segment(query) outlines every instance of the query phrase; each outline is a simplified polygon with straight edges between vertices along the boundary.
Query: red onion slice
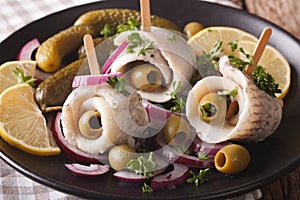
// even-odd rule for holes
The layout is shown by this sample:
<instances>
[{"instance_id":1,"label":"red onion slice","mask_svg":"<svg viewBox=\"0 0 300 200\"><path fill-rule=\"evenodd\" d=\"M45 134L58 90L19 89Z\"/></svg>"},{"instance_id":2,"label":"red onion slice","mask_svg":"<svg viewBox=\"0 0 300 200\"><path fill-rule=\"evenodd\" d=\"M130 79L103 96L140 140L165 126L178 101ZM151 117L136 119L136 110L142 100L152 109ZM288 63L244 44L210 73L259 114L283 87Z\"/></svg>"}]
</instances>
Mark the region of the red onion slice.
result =
<instances>
[{"instance_id":1,"label":"red onion slice","mask_svg":"<svg viewBox=\"0 0 300 200\"><path fill-rule=\"evenodd\" d=\"M151 182L151 188L155 190L160 189L175 189L176 187L177 186L183 184L190 175L189 171L189 167L183 165L177 164L173 164L174 168L172 171L165 174L159 175L154 177Z\"/></svg>"},{"instance_id":2,"label":"red onion slice","mask_svg":"<svg viewBox=\"0 0 300 200\"><path fill-rule=\"evenodd\" d=\"M31 40L24 45L19 52L17 56L17 60L32 60L32 57L31 59L34 50L38 48L40 45L40 43L37 38L35 38Z\"/></svg>"},{"instance_id":3,"label":"red onion slice","mask_svg":"<svg viewBox=\"0 0 300 200\"><path fill-rule=\"evenodd\" d=\"M107 60L104 64L101 69L101 73L106 74L110 73L111 69L110 68L111 65L121 53L125 50L128 45L128 44L129 43L125 42L123 43L119 46L117 48L113 53Z\"/></svg>"},{"instance_id":4,"label":"red onion slice","mask_svg":"<svg viewBox=\"0 0 300 200\"><path fill-rule=\"evenodd\" d=\"M89 154L85 152L81 151L73 146L67 141L65 139L61 129L61 124L60 117L61 119L61 114L62 113L58 112L52 123L52 131L57 144L61 149L64 154L73 160L77 161L78 162L90 164L91 163L108 163L108 159L106 155L98 156Z\"/></svg>"},{"instance_id":5,"label":"red onion slice","mask_svg":"<svg viewBox=\"0 0 300 200\"><path fill-rule=\"evenodd\" d=\"M81 86L96 85L100 85L107 82L105 81L107 81L109 77L120 76L122 76L122 74L118 72L118 73L109 74L93 75L89 75L75 76L73 80L72 87L75 88Z\"/></svg>"},{"instance_id":6,"label":"red onion slice","mask_svg":"<svg viewBox=\"0 0 300 200\"><path fill-rule=\"evenodd\" d=\"M181 113L173 113L170 111L163 108L158 105L153 104L148 101L143 99L142 102L142 103L146 110L150 121L149 126L150 127L157 130L161 130L163 127L167 118L173 115L177 115L182 117L187 120L187 118L185 114Z\"/></svg>"},{"instance_id":7,"label":"red onion slice","mask_svg":"<svg viewBox=\"0 0 300 200\"><path fill-rule=\"evenodd\" d=\"M89 166L83 165L76 163L72 163L74 164L65 164L65 167L75 174L81 176L96 176L104 174L108 172L109 171L109 167L108 165L90 164Z\"/></svg>"}]
</instances>

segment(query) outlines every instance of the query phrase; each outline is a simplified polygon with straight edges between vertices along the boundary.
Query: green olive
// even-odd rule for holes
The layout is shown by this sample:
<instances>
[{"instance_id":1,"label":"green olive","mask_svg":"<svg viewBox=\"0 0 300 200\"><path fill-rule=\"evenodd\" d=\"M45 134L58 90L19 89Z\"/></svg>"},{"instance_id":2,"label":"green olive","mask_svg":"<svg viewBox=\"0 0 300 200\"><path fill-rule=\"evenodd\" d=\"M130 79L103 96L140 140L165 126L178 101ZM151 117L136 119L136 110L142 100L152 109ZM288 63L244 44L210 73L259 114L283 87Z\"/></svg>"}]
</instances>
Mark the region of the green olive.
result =
<instances>
[{"instance_id":1,"label":"green olive","mask_svg":"<svg viewBox=\"0 0 300 200\"><path fill-rule=\"evenodd\" d=\"M135 88L137 88L143 91L147 91L149 92L153 91L158 88L161 87L163 81L163 77L161 72L159 69L152 65L147 63L147 64L140 65L133 68L130 72L130 78L131 82Z\"/></svg>"},{"instance_id":2,"label":"green olive","mask_svg":"<svg viewBox=\"0 0 300 200\"><path fill-rule=\"evenodd\" d=\"M189 141L190 135L190 126L187 121L183 118L182 117L175 115L171 115L166 121L163 128L163 134L165 139L167 143L171 144L173 146L181 146L185 144Z\"/></svg>"},{"instance_id":3,"label":"green olive","mask_svg":"<svg viewBox=\"0 0 300 200\"><path fill-rule=\"evenodd\" d=\"M118 171L126 168L127 167L127 163L132 159L138 158L137 157L138 155L134 149L126 144L121 144L123 145L116 146L112 148L109 152L108 158L109 160L110 165L114 170Z\"/></svg>"},{"instance_id":4,"label":"green olive","mask_svg":"<svg viewBox=\"0 0 300 200\"><path fill-rule=\"evenodd\" d=\"M94 110L90 110L84 113L83 113L79 120L79 129L81 134L85 137L91 139L95 139L101 136L103 130L101 122L101 117L99 112Z\"/></svg>"},{"instance_id":5,"label":"green olive","mask_svg":"<svg viewBox=\"0 0 300 200\"><path fill-rule=\"evenodd\" d=\"M202 119L206 122L212 123L213 124L217 124L225 121L226 114L227 110L227 105L226 98L225 96L221 96L216 93L208 93L201 99L198 105L199 107L199 114Z\"/></svg>"},{"instance_id":6,"label":"green olive","mask_svg":"<svg viewBox=\"0 0 300 200\"><path fill-rule=\"evenodd\" d=\"M214 160L215 166L217 170L223 173L230 174L234 174L242 171L247 168L248 165L250 161L250 155L247 149L244 147L240 145L234 144L230 144L220 149L215 156Z\"/></svg>"},{"instance_id":7,"label":"green olive","mask_svg":"<svg viewBox=\"0 0 300 200\"><path fill-rule=\"evenodd\" d=\"M184 32L187 36L189 38L190 38L194 35L200 31L204 28L203 25L197 22L189 22L189 23L185 25L183 33Z\"/></svg>"}]
</instances>

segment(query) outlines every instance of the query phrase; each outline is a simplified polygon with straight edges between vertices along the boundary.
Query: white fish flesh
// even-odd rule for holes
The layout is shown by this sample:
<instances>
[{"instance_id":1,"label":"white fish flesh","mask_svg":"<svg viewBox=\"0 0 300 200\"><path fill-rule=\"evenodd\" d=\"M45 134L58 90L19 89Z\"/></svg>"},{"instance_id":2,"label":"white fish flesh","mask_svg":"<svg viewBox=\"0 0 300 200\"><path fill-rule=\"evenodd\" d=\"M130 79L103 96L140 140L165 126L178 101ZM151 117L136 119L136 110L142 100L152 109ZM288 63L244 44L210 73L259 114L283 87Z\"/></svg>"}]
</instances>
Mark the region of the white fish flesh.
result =
<instances>
[{"instance_id":1,"label":"white fish flesh","mask_svg":"<svg viewBox=\"0 0 300 200\"><path fill-rule=\"evenodd\" d=\"M252 78L231 65L227 56L222 56L219 62L219 67L223 77L215 76L207 77L197 82L188 95L186 107L187 116L192 126L195 128L200 139L209 143L217 143L228 140L245 141L253 142L262 141L273 133L279 125L282 117L282 102L283 101L271 96L256 86ZM204 122L199 115L199 102L203 96L211 92L225 91L234 89L236 86L238 89L238 93L236 97L239 107L238 113L229 121L225 120L220 123L212 125L211 123Z\"/></svg>"}]
</instances>

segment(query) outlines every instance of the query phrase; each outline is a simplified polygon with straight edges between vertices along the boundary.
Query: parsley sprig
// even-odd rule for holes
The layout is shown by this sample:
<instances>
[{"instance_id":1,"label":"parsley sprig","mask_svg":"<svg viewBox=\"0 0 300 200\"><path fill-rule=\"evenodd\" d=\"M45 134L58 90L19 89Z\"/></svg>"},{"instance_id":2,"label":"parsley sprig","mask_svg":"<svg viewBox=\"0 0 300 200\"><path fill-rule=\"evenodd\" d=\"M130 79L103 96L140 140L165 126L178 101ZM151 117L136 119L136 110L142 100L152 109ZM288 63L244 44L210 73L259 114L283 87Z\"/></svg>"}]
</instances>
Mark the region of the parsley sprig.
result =
<instances>
[{"instance_id":1,"label":"parsley sprig","mask_svg":"<svg viewBox=\"0 0 300 200\"><path fill-rule=\"evenodd\" d=\"M119 33L131 30L137 30L141 27L140 26L136 21L134 18L130 18L129 20L128 18L127 24L121 24L117 26L117 33Z\"/></svg>"},{"instance_id":2,"label":"parsley sprig","mask_svg":"<svg viewBox=\"0 0 300 200\"><path fill-rule=\"evenodd\" d=\"M174 82L173 85L173 91L168 95L170 95L172 100L175 105L170 108L170 111L173 112L182 113L180 112L185 112L185 99L184 101L183 97L179 96L179 93L181 89L181 83L180 81L178 82Z\"/></svg>"},{"instance_id":3,"label":"parsley sprig","mask_svg":"<svg viewBox=\"0 0 300 200\"><path fill-rule=\"evenodd\" d=\"M22 83L26 83L32 87L35 87L35 83L33 83L37 80L31 76L27 76L24 74L24 70L20 68L16 68L12 70L13 75L17 78L17 82L20 84Z\"/></svg>"},{"instance_id":4,"label":"parsley sprig","mask_svg":"<svg viewBox=\"0 0 300 200\"><path fill-rule=\"evenodd\" d=\"M144 183L142 187L142 191L143 193L147 193L151 194L153 191L153 189L146 183Z\"/></svg>"},{"instance_id":5,"label":"parsley sprig","mask_svg":"<svg viewBox=\"0 0 300 200\"><path fill-rule=\"evenodd\" d=\"M235 89L230 90L218 91L218 95L225 96L230 95L228 96L236 97L236 96L238 93L238 87L233 88Z\"/></svg>"},{"instance_id":6,"label":"parsley sprig","mask_svg":"<svg viewBox=\"0 0 300 200\"><path fill-rule=\"evenodd\" d=\"M192 176L192 177L186 180L187 183L193 183L197 186L204 183L206 180L205 178L208 173L211 170L208 168L204 169L205 170L201 169L200 170L198 174L197 174L191 170L189 171Z\"/></svg>"},{"instance_id":7,"label":"parsley sprig","mask_svg":"<svg viewBox=\"0 0 300 200\"><path fill-rule=\"evenodd\" d=\"M264 68L261 66L257 66L254 70L252 74L252 76L256 85L256 86L265 91L270 95L274 97L275 97L275 93L279 93L283 92L279 89L279 84L275 83L275 81L274 79L269 73L265 72Z\"/></svg>"},{"instance_id":8,"label":"parsley sprig","mask_svg":"<svg viewBox=\"0 0 300 200\"><path fill-rule=\"evenodd\" d=\"M109 77L107 81L107 83L113 87L113 89L115 89L120 93L125 94L123 95L128 96L130 94L126 89L127 82L124 78L117 76L113 76L115 77Z\"/></svg>"},{"instance_id":9,"label":"parsley sprig","mask_svg":"<svg viewBox=\"0 0 300 200\"><path fill-rule=\"evenodd\" d=\"M150 152L148 158L143 157L145 156L140 156L136 159L131 159L127 164L127 168L132 171L135 171L137 175L138 174L142 175L145 177L149 177L149 175L153 173L156 169L157 167L156 162L155 164L154 153L152 152Z\"/></svg>"},{"instance_id":10,"label":"parsley sprig","mask_svg":"<svg viewBox=\"0 0 300 200\"><path fill-rule=\"evenodd\" d=\"M198 159L201 160L208 160L208 153L205 151L199 151L197 155L198 155Z\"/></svg>"},{"instance_id":11,"label":"parsley sprig","mask_svg":"<svg viewBox=\"0 0 300 200\"><path fill-rule=\"evenodd\" d=\"M134 49L137 48L138 48L138 55L143 55L145 56L147 51L152 49L154 48L153 43L153 41L147 40L143 40L140 35L140 34L136 32L137 33L133 33L128 36L128 44L129 42L127 49L126 48L127 53L134 53Z\"/></svg>"},{"instance_id":12,"label":"parsley sprig","mask_svg":"<svg viewBox=\"0 0 300 200\"><path fill-rule=\"evenodd\" d=\"M107 24L105 24L103 28L100 32L101 36L102 34L104 38L107 38L114 35L115 34L111 27Z\"/></svg>"}]
</instances>

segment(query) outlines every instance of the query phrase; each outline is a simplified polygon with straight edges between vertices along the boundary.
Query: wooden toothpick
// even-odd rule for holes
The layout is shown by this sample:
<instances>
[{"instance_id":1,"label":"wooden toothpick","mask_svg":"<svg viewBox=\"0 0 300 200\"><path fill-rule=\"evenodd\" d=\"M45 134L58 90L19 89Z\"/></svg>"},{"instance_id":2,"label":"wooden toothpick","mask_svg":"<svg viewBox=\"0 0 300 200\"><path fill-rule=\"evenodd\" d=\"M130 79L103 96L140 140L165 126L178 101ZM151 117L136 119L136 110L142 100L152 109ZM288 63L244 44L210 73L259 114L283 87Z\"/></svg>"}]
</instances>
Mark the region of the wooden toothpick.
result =
<instances>
[{"instance_id":1,"label":"wooden toothpick","mask_svg":"<svg viewBox=\"0 0 300 200\"><path fill-rule=\"evenodd\" d=\"M94 75L99 75L100 73L99 65L97 59L97 57L95 51L93 40L92 36L90 34L86 34L83 39L86 52L87 56L88 63L90 70L91 74Z\"/></svg>"},{"instance_id":2,"label":"wooden toothpick","mask_svg":"<svg viewBox=\"0 0 300 200\"><path fill-rule=\"evenodd\" d=\"M142 30L146 31L150 31L151 23L150 5L150 0L149 0L140 0L140 6L141 16Z\"/></svg>"},{"instance_id":3,"label":"wooden toothpick","mask_svg":"<svg viewBox=\"0 0 300 200\"><path fill-rule=\"evenodd\" d=\"M255 47L253 55L253 61L254 65L251 65L247 66L245 70L246 74L251 75L259 61L264 51L265 47L267 44L270 38L272 33L272 29L268 27L264 29Z\"/></svg>"}]
</instances>

